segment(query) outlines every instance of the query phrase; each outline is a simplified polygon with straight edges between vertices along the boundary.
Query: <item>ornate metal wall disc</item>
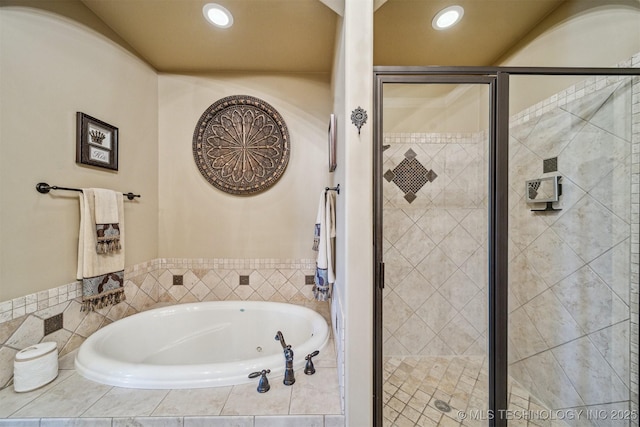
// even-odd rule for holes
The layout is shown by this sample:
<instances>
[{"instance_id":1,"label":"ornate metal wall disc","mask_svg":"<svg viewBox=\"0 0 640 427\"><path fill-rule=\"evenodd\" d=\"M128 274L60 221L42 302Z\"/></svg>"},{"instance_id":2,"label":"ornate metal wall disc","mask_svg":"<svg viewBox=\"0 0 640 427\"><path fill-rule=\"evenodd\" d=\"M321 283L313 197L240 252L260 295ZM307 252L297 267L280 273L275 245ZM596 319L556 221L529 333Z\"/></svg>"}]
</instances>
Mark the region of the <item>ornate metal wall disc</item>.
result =
<instances>
[{"instance_id":1,"label":"ornate metal wall disc","mask_svg":"<svg viewBox=\"0 0 640 427\"><path fill-rule=\"evenodd\" d=\"M215 102L202 114L195 128L193 139L193 155L198 168L207 181L217 188L231 194L246 195L258 193L274 185L283 174L287 166L290 153L290 142L287 127L282 117L271 105L255 97L239 95L222 98Z\"/></svg>"}]
</instances>

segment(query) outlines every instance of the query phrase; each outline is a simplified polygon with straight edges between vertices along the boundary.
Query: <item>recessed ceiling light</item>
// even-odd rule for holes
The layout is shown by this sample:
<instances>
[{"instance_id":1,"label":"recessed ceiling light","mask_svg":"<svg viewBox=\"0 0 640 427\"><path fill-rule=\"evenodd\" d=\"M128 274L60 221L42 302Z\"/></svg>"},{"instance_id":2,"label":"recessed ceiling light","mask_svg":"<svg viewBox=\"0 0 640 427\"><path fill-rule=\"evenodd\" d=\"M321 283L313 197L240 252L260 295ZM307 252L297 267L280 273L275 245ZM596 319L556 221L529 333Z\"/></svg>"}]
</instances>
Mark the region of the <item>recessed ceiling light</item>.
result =
<instances>
[{"instance_id":1,"label":"recessed ceiling light","mask_svg":"<svg viewBox=\"0 0 640 427\"><path fill-rule=\"evenodd\" d=\"M450 6L442 10L435 15L432 21L433 28L437 30L441 30L449 28L456 24L460 21L464 14L464 9L460 6L454 5L456 6Z\"/></svg>"},{"instance_id":2,"label":"recessed ceiling light","mask_svg":"<svg viewBox=\"0 0 640 427\"><path fill-rule=\"evenodd\" d=\"M215 26L222 28L229 28L233 23L233 17L229 11L224 7L218 4L212 3L206 3L203 8L203 13L205 17L209 22Z\"/></svg>"}]
</instances>

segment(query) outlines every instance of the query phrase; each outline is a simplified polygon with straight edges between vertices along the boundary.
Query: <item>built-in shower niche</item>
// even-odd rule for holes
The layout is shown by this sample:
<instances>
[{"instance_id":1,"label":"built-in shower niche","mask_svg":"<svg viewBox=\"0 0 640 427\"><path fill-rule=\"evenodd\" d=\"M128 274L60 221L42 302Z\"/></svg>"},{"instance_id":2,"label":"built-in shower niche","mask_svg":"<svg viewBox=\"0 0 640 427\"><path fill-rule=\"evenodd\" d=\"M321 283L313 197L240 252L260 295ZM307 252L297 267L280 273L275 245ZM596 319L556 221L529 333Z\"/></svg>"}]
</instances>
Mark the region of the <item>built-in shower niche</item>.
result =
<instances>
[{"instance_id":1,"label":"built-in shower niche","mask_svg":"<svg viewBox=\"0 0 640 427\"><path fill-rule=\"evenodd\" d=\"M557 176L541 178L526 181L526 199L528 203L535 203L556 202L559 200L560 192L560 177Z\"/></svg>"},{"instance_id":2,"label":"built-in shower niche","mask_svg":"<svg viewBox=\"0 0 640 427\"><path fill-rule=\"evenodd\" d=\"M532 204L545 203L546 207L542 209L538 208L530 210L537 212L557 211L562 210L554 208L552 204L559 201L559 199L562 193L562 187L560 182L561 178L560 176L550 176L526 181L525 196L527 203Z\"/></svg>"}]
</instances>

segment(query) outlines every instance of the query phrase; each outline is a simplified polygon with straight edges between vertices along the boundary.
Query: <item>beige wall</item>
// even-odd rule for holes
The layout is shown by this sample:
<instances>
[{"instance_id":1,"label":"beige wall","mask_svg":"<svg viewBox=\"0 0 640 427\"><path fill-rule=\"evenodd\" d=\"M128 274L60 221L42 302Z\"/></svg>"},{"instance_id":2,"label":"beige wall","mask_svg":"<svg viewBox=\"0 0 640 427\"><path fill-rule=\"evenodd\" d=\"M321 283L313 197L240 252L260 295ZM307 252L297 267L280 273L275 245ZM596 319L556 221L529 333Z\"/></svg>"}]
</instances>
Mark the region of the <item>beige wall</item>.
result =
<instances>
[{"instance_id":1,"label":"beige wall","mask_svg":"<svg viewBox=\"0 0 640 427\"><path fill-rule=\"evenodd\" d=\"M75 187L102 187L139 193L143 198L125 205L127 237L126 266L157 257L157 75L153 70L131 54L104 37L73 21L50 12L14 6L0 7L0 194L0 302L75 281L79 212L76 193L60 191L42 195L35 191L36 182L45 181L52 185ZM83 112L118 127L120 134L119 172L80 166L75 163L76 135L76 111ZM65 2L65 6L83 8L79 3Z\"/></svg>"},{"instance_id":2,"label":"beige wall","mask_svg":"<svg viewBox=\"0 0 640 427\"><path fill-rule=\"evenodd\" d=\"M373 0L347 0L345 4L342 61L338 70L344 83L343 92L335 97L339 103L336 107L343 119L338 122L344 152L338 161L343 163L343 168L335 177L340 179L341 191L338 201L340 215L336 221L343 223L342 233L337 235L337 240L341 240L342 252L338 252L339 261L336 266L339 273L336 282L344 315L345 411L346 426L367 426L373 423L372 397L373 393L373 361L369 355L373 348L373 247L372 243L373 219L372 171L373 163L373 82L372 78L373 64ZM359 132L351 122L350 115L359 106L368 113L368 119Z\"/></svg>"},{"instance_id":3,"label":"beige wall","mask_svg":"<svg viewBox=\"0 0 640 427\"><path fill-rule=\"evenodd\" d=\"M160 200L159 223L159 252L161 257L204 258L316 258L311 248L319 194L329 183L327 144L327 130L331 104L329 75L253 75L236 73L232 75L199 76L159 75L159 188ZM218 99L231 95L247 95L257 97L271 104L284 118L290 134L291 148L289 163L285 172L276 184L262 193L250 196L238 196L225 193L212 186L200 173L193 158L192 145L193 134L197 121L205 110Z\"/></svg>"},{"instance_id":4,"label":"beige wall","mask_svg":"<svg viewBox=\"0 0 640 427\"><path fill-rule=\"evenodd\" d=\"M487 130L489 122L489 84L425 84L421 85L413 84L386 84L384 90L384 97L383 128L385 133L470 133Z\"/></svg>"}]
</instances>

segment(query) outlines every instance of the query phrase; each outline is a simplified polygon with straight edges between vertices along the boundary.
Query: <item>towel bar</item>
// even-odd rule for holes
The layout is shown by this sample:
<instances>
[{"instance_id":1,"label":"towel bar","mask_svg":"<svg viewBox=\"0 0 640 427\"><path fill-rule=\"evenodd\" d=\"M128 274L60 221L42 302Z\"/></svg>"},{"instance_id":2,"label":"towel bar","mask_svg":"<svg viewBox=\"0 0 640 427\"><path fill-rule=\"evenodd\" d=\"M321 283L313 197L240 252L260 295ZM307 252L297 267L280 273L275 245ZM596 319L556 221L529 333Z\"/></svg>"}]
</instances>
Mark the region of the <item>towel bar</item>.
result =
<instances>
[{"instance_id":1,"label":"towel bar","mask_svg":"<svg viewBox=\"0 0 640 427\"><path fill-rule=\"evenodd\" d=\"M82 192L82 189L76 188L72 188L56 186L50 186L48 183L41 182L36 185L36 189L39 193L46 194L50 192L50 190L62 190ZM131 192L127 193L123 193L123 196L127 197L129 201L137 197L141 197L141 195L134 194Z\"/></svg>"},{"instance_id":2,"label":"towel bar","mask_svg":"<svg viewBox=\"0 0 640 427\"><path fill-rule=\"evenodd\" d=\"M339 184L335 187L325 187L325 192L328 191L336 191L338 195L340 192L340 184Z\"/></svg>"}]
</instances>

